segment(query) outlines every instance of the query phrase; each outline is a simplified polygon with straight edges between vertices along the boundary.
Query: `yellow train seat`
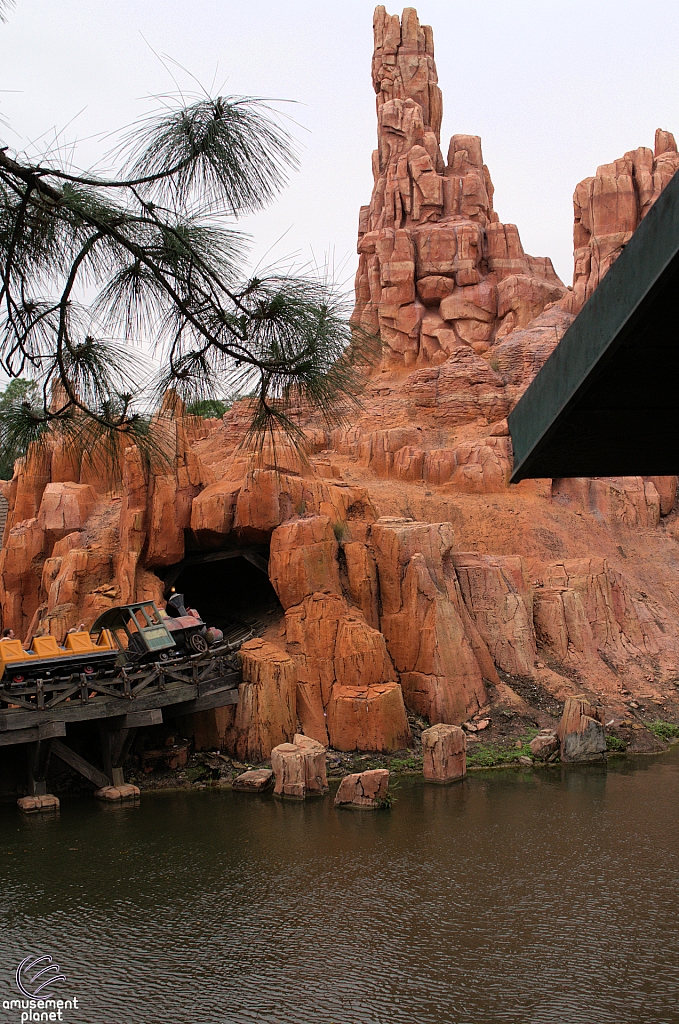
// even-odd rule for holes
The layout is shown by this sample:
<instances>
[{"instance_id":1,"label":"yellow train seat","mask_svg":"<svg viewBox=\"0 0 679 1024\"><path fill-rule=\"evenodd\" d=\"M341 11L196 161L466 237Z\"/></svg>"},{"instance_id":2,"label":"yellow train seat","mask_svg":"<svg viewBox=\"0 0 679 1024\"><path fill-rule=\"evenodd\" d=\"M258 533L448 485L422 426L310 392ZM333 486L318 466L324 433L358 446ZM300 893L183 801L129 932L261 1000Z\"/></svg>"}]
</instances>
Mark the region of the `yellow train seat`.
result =
<instances>
[{"instance_id":1,"label":"yellow train seat","mask_svg":"<svg viewBox=\"0 0 679 1024\"><path fill-rule=\"evenodd\" d=\"M24 660L28 657L27 653L23 648L20 639L4 639L0 641L0 664L4 664L16 661Z\"/></svg>"},{"instance_id":2,"label":"yellow train seat","mask_svg":"<svg viewBox=\"0 0 679 1024\"><path fill-rule=\"evenodd\" d=\"M63 656L65 650L59 646L55 637L51 636L35 637L33 640L33 650L36 656L43 658L55 656Z\"/></svg>"},{"instance_id":3,"label":"yellow train seat","mask_svg":"<svg viewBox=\"0 0 679 1024\"><path fill-rule=\"evenodd\" d=\"M84 653L97 650L97 646L92 641L89 632L86 631L67 633L65 640L65 648L68 653Z\"/></svg>"},{"instance_id":4,"label":"yellow train seat","mask_svg":"<svg viewBox=\"0 0 679 1024\"><path fill-rule=\"evenodd\" d=\"M101 630L101 632L97 642L93 647L94 650L118 650L117 646L114 640L113 635L110 629L106 628Z\"/></svg>"}]
</instances>

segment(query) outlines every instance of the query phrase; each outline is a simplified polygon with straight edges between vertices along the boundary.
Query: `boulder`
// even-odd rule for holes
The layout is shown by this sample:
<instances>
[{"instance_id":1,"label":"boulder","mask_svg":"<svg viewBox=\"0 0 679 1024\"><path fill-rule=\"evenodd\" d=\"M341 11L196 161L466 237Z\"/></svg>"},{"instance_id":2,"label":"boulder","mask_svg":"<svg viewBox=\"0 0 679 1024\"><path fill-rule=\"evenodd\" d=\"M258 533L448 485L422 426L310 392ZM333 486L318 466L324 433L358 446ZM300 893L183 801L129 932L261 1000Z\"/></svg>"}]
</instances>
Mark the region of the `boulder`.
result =
<instances>
[{"instance_id":1,"label":"boulder","mask_svg":"<svg viewBox=\"0 0 679 1024\"><path fill-rule=\"evenodd\" d=\"M243 773L233 780L232 787L235 791L252 792L257 793L267 791L274 783L274 772L270 769L253 769Z\"/></svg>"},{"instance_id":2,"label":"boulder","mask_svg":"<svg viewBox=\"0 0 679 1024\"><path fill-rule=\"evenodd\" d=\"M367 622L374 629L379 629L379 597L376 566L374 558L365 544L358 541L351 541L343 544L343 551L347 574L350 598L353 604L359 608Z\"/></svg>"},{"instance_id":3,"label":"boulder","mask_svg":"<svg viewBox=\"0 0 679 1024\"><path fill-rule=\"evenodd\" d=\"M385 769L377 769L348 775L343 778L336 794L334 802L336 807L358 807L366 809L377 809L385 806L388 795L390 772Z\"/></svg>"},{"instance_id":4,"label":"boulder","mask_svg":"<svg viewBox=\"0 0 679 1024\"><path fill-rule=\"evenodd\" d=\"M503 336L502 329L498 333L493 351L494 364L507 385L507 389L517 399L537 374L559 342L574 319L573 315L556 306L551 306L522 329L515 329L515 324ZM505 319L505 323L515 315L510 312Z\"/></svg>"},{"instance_id":5,"label":"boulder","mask_svg":"<svg viewBox=\"0 0 679 1024\"><path fill-rule=\"evenodd\" d=\"M297 718L304 734L315 739L324 746L329 743L326 721L326 712L323 704L319 682L310 679L305 681L298 681L296 690Z\"/></svg>"},{"instance_id":6,"label":"boulder","mask_svg":"<svg viewBox=\"0 0 679 1024\"><path fill-rule=\"evenodd\" d=\"M539 760L544 761L548 760L559 748L559 739L557 733L551 729L547 728L541 730L531 741L529 745L533 757Z\"/></svg>"},{"instance_id":7,"label":"boulder","mask_svg":"<svg viewBox=\"0 0 679 1024\"><path fill-rule=\"evenodd\" d=\"M303 799L306 794L305 776L306 770L306 764L303 750L294 743L283 743L275 747L271 752L271 763L275 778L275 784L274 793L278 796Z\"/></svg>"},{"instance_id":8,"label":"boulder","mask_svg":"<svg viewBox=\"0 0 679 1024\"><path fill-rule=\"evenodd\" d=\"M533 620L533 596L523 559L515 556L495 556L455 552L453 558L465 603L496 665L507 673L517 676L532 676L536 655L536 647Z\"/></svg>"},{"instance_id":9,"label":"boulder","mask_svg":"<svg viewBox=\"0 0 679 1024\"><path fill-rule=\"evenodd\" d=\"M362 750L385 752L405 749L411 745L411 736L404 705L401 685L393 680L365 685L334 685L327 707L328 728L334 748L341 751Z\"/></svg>"},{"instance_id":10,"label":"boulder","mask_svg":"<svg viewBox=\"0 0 679 1024\"><path fill-rule=\"evenodd\" d=\"M601 761L606 760L606 739L601 710L593 705L583 696L567 697L562 717L557 732L560 743L560 759L565 762L578 762Z\"/></svg>"},{"instance_id":11,"label":"boulder","mask_svg":"<svg viewBox=\"0 0 679 1024\"><path fill-rule=\"evenodd\" d=\"M644 482L653 483L658 492L660 503L660 512L662 516L667 516L673 511L676 499L678 478L675 476L652 476L643 478Z\"/></svg>"},{"instance_id":12,"label":"boulder","mask_svg":"<svg viewBox=\"0 0 679 1024\"><path fill-rule=\"evenodd\" d=\"M292 739L295 732L297 675L293 661L287 653L268 641L258 638L246 642L240 649L243 682L239 686L239 700L237 705L223 711L231 711L232 721L225 726L222 747L242 760L258 763L267 758L275 745Z\"/></svg>"},{"instance_id":13,"label":"boulder","mask_svg":"<svg viewBox=\"0 0 679 1024\"><path fill-rule=\"evenodd\" d=\"M463 778L466 773L466 753L467 739L464 730L458 726L439 724L422 731L423 767L425 780L438 783L447 783Z\"/></svg>"},{"instance_id":14,"label":"boulder","mask_svg":"<svg viewBox=\"0 0 679 1024\"><path fill-rule=\"evenodd\" d=\"M141 756L143 772L147 774L159 769L166 771L178 770L186 766L188 760L189 748L189 743L182 743L158 749L144 751Z\"/></svg>"},{"instance_id":15,"label":"boulder","mask_svg":"<svg viewBox=\"0 0 679 1024\"><path fill-rule=\"evenodd\" d=\"M512 323L514 329L522 329L543 312L546 306L559 300L566 294L566 288L558 279L551 281L534 276L520 275L513 275L500 282L498 286L498 316L502 318L513 314Z\"/></svg>"},{"instance_id":16,"label":"boulder","mask_svg":"<svg viewBox=\"0 0 679 1024\"><path fill-rule=\"evenodd\" d=\"M11 626L20 636L24 634L39 604L41 578L45 555L46 537L35 518L20 522L10 530L0 554L0 604L2 608L3 626Z\"/></svg>"},{"instance_id":17,"label":"boulder","mask_svg":"<svg viewBox=\"0 0 679 1024\"><path fill-rule=\"evenodd\" d=\"M552 658L571 666L587 678L590 686L617 693L619 689L619 674L624 674L628 682L646 686L659 670L667 679L675 677L679 663L679 636L669 611L640 593L632 581L613 569L606 558L590 557L551 563L533 563L533 571L539 576L540 586L534 589L534 622L538 641Z\"/></svg>"},{"instance_id":18,"label":"boulder","mask_svg":"<svg viewBox=\"0 0 679 1024\"><path fill-rule=\"evenodd\" d=\"M599 165L594 176L587 178L576 186L573 198L574 210L574 252L575 264L573 289L563 300L564 308L577 313L613 264L636 228L679 167L679 157L675 140L671 133L657 129L654 151L641 147L608 164Z\"/></svg>"},{"instance_id":19,"label":"boulder","mask_svg":"<svg viewBox=\"0 0 679 1024\"><path fill-rule=\"evenodd\" d=\"M179 487L177 473L153 474L149 490L148 530L145 563L150 566L162 566L174 564L182 560L184 556L184 543L185 531L191 524L191 499L196 490L192 488L189 494Z\"/></svg>"},{"instance_id":20,"label":"boulder","mask_svg":"<svg viewBox=\"0 0 679 1024\"><path fill-rule=\"evenodd\" d=\"M322 795L328 792L328 787L326 769L326 747L311 737L301 734L296 734L293 742L303 753L305 768L305 783L306 795Z\"/></svg>"},{"instance_id":21,"label":"boulder","mask_svg":"<svg viewBox=\"0 0 679 1024\"><path fill-rule=\"evenodd\" d=\"M297 694L297 674L294 662L285 651L273 644L260 638L255 638L243 644L240 649L242 675L237 706L232 704L179 718L183 735L192 737L196 751L222 749L243 761L258 763L268 758L273 746L292 739L295 733Z\"/></svg>"},{"instance_id":22,"label":"boulder","mask_svg":"<svg viewBox=\"0 0 679 1024\"><path fill-rule=\"evenodd\" d=\"M206 543L222 538L232 530L237 500L241 485L229 479L218 481L208 486L192 500L190 524L191 528L201 542Z\"/></svg>"},{"instance_id":23,"label":"boulder","mask_svg":"<svg viewBox=\"0 0 679 1024\"><path fill-rule=\"evenodd\" d=\"M462 344L452 348L447 359L439 366L426 366L416 370L407 377L403 384L402 395L414 409L410 415L414 418L420 408L430 408L434 410L434 416L448 427L484 420L488 425L506 417L510 408L510 400L507 394L503 377L468 345ZM416 431L410 428L410 436L418 437ZM401 445L413 442L404 440Z\"/></svg>"}]
</instances>

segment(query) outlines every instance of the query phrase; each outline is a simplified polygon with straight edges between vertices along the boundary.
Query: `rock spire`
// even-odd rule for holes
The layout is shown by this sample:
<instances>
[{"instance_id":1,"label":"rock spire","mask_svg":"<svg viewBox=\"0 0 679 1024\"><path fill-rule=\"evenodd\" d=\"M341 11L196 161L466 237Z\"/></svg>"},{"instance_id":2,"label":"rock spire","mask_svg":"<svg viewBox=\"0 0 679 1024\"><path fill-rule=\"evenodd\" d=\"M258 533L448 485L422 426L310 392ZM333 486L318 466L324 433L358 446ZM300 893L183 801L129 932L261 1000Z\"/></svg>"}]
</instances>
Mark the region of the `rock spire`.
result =
<instances>
[{"instance_id":1,"label":"rock spire","mask_svg":"<svg viewBox=\"0 0 679 1024\"><path fill-rule=\"evenodd\" d=\"M373 154L374 187L370 204L360 209L358 250L360 259L356 282L356 320L383 339L385 363L408 366L444 363L458 346L471 347L477 354L486 355L497 341L517 327L522 327L566 293L548 258L535 258L525 254L515 225L503 225L493 207L493 184L482 154L480 137L458 133L451 138L445 161L440 148L442 101L434 58L433 32L429 26L421 26L414 8L405 8L401 19L379 6L375 10L372 78L377 97L378 147Z\"/></svg>"}]
</instances>

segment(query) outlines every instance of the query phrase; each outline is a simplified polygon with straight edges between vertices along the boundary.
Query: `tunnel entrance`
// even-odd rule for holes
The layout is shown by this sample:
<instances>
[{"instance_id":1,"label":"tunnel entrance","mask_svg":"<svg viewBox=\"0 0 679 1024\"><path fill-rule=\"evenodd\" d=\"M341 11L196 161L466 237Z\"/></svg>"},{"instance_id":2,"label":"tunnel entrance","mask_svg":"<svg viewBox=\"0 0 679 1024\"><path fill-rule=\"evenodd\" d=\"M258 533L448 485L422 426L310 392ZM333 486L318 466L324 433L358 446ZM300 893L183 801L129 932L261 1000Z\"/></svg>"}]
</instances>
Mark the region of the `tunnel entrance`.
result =
<instances>
[{"instance_id":1,"label":"tunnel entrance","mask_svg":"<svg viewBox=\"0 0 679 1024\"><path fill-rule=\"evenodd\" d=\"M197 609L202 619L210 626L215 626L224 631L225 639L238 640L245 626L255 635L262 635L268 627L282 616L283 610L268 576L268 549L234 549L233 550L190 555L182 562L170 567L165 576L165 597L169 597L173 590L184 594L186 607Z\"/></svg>"}]
</instances>

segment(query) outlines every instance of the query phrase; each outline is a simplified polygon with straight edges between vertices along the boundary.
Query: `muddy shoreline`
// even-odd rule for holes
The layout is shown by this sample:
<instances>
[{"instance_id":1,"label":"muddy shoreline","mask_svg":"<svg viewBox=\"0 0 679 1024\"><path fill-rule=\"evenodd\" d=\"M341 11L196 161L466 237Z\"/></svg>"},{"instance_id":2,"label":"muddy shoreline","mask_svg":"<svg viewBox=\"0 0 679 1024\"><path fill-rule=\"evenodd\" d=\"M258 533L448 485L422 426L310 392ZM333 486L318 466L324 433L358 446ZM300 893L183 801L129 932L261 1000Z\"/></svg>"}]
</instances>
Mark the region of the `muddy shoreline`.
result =
<instances>
[{"instance_id":1,"label":"muddy shoreline","mask_svg":"<svg viewBox=\"0 0 679 1024\"><path fill-rule=\"evenodd\" d=\"M248 769L270 767L270 759L257 763L241 760L220 751L195 751L190 740L165 725L140 731L139 740L125 764L125 779L143 792L220 788L230 788L234 779ZM511 767L526 770L532 767L555 767L561 764L558 758L550 763L532 759L529 744L540 728L557 728L563 705L534 685L523 696L531 700L532 707L522 713L509 705L493 704L467 723L467 771L472 772ZM611 710L607 732L608 756L612 758L663 752L679 739L679 708L664 706L660 720L650 708L619 707ZM328 747L326 764L328 781L338 781L347 774L379 768L387 768L394 777L423 775L421 732L429 726L426 720L412 713L408 716L413 742L412 747L387 754L354 751L345 753ZM92 796L93 786L62 763L53 758L48 779L49 791L57 796ZM21 780L15 778L16 790L10 785L0 796L0 802L12 802L23 794Z\"/></svg>"}]
</instances>

